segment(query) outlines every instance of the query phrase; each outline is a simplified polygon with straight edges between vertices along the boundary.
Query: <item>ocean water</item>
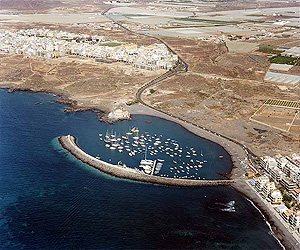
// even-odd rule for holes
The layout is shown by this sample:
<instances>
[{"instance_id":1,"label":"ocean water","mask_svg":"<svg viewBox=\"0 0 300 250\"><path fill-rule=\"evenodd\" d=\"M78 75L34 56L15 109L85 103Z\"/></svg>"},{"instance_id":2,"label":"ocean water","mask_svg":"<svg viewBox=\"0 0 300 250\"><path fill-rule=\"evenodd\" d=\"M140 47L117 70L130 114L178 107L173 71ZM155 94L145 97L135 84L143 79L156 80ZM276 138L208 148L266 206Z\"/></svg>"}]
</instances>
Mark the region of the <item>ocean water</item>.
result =
<instances>
[{"instance_id":1,"label":"ocean water","mask_svg":"<svg viewBox=\"0 0 300 250\"><path fill-rule=\"evenodd\" d=\"M146 116L135 116L133 120L110 125L99 122L95 114L90 112L74 113L63 113L63 105L54 103L55 96L22 92L9 93L0 89L0 249L161 249L282 249L272 234L260 213L241 195L230 187L208 187L196 189L168 187L116 179L82 164L60 147L57 142L57 136L71 134L76 136L81 147L92 155L100 154L101 158L115 163L120 160L134 167L144 155L140 154L133 157L108 150L100 140L98 134L113 130L121 134L133 126L139 127L141 131L159 135L176 140L182 145L195 148L198 152L202 151L206 162L199 171L199 176L209 179L223 178L220 174L228 173L231 167L230 157L220 146L195 136L176 124L157 118ZM165 155L160 155L165 161L162 171L167 174L172 161Z\"/></svg>"}]
</instances>

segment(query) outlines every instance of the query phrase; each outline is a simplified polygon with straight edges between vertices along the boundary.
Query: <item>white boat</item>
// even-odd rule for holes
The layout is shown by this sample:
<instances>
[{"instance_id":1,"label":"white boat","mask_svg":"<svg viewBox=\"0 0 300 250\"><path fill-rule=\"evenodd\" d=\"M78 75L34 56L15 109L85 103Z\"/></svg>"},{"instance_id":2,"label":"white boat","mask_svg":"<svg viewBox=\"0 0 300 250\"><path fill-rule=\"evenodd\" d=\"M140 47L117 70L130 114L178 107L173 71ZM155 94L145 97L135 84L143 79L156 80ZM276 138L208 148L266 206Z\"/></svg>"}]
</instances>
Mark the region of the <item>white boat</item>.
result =
<instances>
[{"instance_id":1,"label":"white boat","mask_svg":"<svg viewBox=\"0 0 300 250\"><path fill-rule=\"evenodd\" d=\"M110 148L111 150L115 150L117 148L112 146Z\"/></svg>"},{"instance_id":2,"label":"white boat","mask_svg":"<svg viewBox=\"0 0 300 250\"><path fill-rule=\"evenodd\" d=\"M106 144L105 147L109 148L111 146L108 144Z\"/></svg>"},{"instance_id":3,"label":"white boat","mask_svg":"<svg viewBox=\"0 0 300 250\"><path fill-rule=\"evenodd\" d=\"M144 172L147 174L151 174L151 170L149 169L144 169Z\"/></svg>"}]
</instances>

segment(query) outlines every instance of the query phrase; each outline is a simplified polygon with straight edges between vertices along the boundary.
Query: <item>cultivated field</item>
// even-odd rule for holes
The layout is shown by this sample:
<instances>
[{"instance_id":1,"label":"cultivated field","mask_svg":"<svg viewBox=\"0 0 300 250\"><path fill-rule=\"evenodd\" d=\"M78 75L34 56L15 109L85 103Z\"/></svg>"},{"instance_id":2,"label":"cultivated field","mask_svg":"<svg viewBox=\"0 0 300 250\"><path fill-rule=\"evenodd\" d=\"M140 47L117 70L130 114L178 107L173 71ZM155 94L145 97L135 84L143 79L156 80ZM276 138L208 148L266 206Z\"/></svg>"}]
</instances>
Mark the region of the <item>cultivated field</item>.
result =
<instances>
[{"instance_id":1,"label":"cultivated field","mask_svg":"<svg viewBox=\"0 0 300 250\"><path fill-rule=\"evenodd\" d=\"M299 116L300 103L293 101L279 100L269 99L258 109L250 119L261 124L275 128L280 130L286 132L297 134L299 134L300 125L299 122L300 117Z\"/></svg>"}]
</instances>

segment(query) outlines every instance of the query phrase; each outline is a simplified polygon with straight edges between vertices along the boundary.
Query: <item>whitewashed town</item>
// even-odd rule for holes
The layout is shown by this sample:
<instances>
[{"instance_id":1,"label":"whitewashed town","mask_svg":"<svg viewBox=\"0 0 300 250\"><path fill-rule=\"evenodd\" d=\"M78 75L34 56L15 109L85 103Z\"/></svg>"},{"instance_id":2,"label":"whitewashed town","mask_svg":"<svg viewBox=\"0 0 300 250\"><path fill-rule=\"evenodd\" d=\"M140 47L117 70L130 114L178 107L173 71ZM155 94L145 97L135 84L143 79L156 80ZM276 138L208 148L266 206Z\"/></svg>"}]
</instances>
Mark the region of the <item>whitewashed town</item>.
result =
<instances>
[{"instance_id":1,"label":"whitewashed town","mask_svg":"<svg viewBox=\"0 0 300 250\"><path fill-rule=\"evenodd\" d=\"M7 53L21 54L25 56L33 57L36 56L50 59L70 55L75 55L83 57L88 57L98 59L108 59L133 64L134 67L149 70L155 70L164 69L168 70L174 67L178 60L178 56L170 52L164 44L155 44L148 46L141 46L139 47L135 44L126 44L116 41L110 41L102 36L92 36L85 34L78 34L60 31L55 31L47 29L29 29L25 30L20 30L16 32L7 31L0 34L0 51Z\"/></svg>"},{"instance_id":2,"label":"whitewashed town","mask_svg":"<svg viewBox=\"0 0 300 250\"><path fill-rule=\"evenodd\" d=\"M251 167L252 171L246 173L249 179L249 183L260 195L265 202L269 203L284 222L289 229L299 237L300 227L300 155L296 154L292 154L289 156L276 155L275 157L265 156L255 160L260 169L258 170L252 166Z\"/></svg>"}]
</instances>

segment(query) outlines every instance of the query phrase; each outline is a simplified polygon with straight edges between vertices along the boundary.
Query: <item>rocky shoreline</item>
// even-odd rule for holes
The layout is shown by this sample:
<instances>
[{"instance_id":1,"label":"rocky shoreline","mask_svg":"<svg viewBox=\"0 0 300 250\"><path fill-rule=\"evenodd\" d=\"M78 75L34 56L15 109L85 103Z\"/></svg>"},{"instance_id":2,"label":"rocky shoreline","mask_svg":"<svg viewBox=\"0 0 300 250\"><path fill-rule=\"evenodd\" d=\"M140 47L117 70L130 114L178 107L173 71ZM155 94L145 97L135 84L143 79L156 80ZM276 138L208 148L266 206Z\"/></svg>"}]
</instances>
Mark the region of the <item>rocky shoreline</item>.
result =
<instances>
[{"instance_id":1,"label":"rocky shoreline","mask_svg":"<svg viewBox=\"0 0 300 250\"><path fill-rule=\"evenodd\" d=\"M233 163L231 172L227 174L228 177L235 180L240 179L236 185L232 185L232 187L249 199L254 202L255 205L260 208L260 209L270 222L273 230L275 234L280 240L287 249L300 249L290 244L291 239L292 237L288 231L284 228L274 215L271 214L269 210L264 204L260 204L257 199L256 194L251 190L246 190L245 185L241 185L241 181L245 181L241 179L243 175L242 171L238 167L239 159L243 159L246 155L245 151L240 147L233 143L225 140L215 135L213 135L196 127L191 124L183 122L165 114L152 109L148 107L138 104L127 107L131 115L147 115L154 116L174 122L182 126L191 132L200 137L204 138L220 145L231 155L232 161ZM101 113L102 117L104 117L99 120L106 122L116 122L107 120L103 114L107 114L108 113L97 108L80 108L76 107L77 102L69 99L64 93L60 93L52 91L44 90L40 90L17 88L13 88L2 86L1 88L5 89L9 92L19 91L23 91L37 93L46 93L55 95L59 97L59 98L56 102L65 104L70 105L68 111L64 110L67 112L92 111L96 112L97 114Z\"/></svg>"}]
</instances>

